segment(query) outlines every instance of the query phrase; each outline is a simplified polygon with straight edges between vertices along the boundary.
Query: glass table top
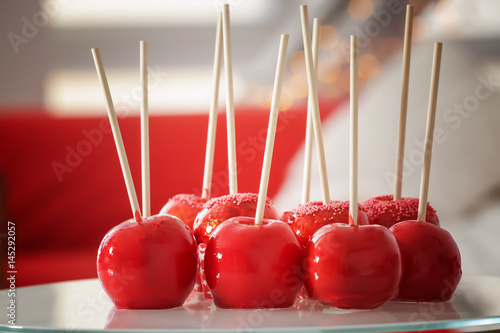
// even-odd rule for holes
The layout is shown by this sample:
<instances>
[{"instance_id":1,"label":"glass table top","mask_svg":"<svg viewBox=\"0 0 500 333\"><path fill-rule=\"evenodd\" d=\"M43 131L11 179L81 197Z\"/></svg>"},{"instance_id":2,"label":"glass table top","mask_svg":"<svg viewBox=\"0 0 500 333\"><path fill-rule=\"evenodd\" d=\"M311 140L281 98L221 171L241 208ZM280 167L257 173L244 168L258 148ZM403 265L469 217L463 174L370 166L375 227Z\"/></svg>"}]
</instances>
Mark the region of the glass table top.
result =
<instances>
[{"instance_id":1,"label":"glass table top","mask_svg":"<svg viewBox=\"0 0 500 333\"><path fill-rule=\"evenodd\" d=\"M211 300L205 299L201 293L193 293L182 307L166 310L120 310L115 308L105 293L97 279L81 280L27 287L16 289L15 308L16 327L9 324L9 299L8 290L1 290L0 303L7 315L0 316L0 332L98 332L112 330L116 332L160 331L175 332L229 332L234 331L285 332L391 332L433 330L438 329L500 325L500 277L466 276L462 280L451 301L436 303L417 303L389 302L374 310L342 310L324 306L315 301L304 299L297 299L295 306L287 309L266 310L262 309L254 310L224 309L217 308Z\"/></svg>"}]
</instances>

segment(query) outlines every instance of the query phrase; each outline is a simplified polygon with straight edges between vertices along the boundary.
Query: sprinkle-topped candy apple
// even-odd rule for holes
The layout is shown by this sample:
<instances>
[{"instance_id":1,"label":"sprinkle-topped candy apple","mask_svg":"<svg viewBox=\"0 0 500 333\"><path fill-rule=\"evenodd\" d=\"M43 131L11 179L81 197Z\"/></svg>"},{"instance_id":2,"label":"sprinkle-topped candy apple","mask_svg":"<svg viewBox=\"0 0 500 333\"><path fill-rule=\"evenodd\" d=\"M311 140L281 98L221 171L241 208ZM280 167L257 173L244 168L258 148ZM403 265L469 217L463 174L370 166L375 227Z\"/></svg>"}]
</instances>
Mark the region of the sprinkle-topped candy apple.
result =
<instances>
[{"instance_id":1,"label":"sprinkle-topped candy apple","mask_svg":"<svg viewBox=\"0 0 500 333\"><path fill-rule=\"evenodd\" d=\"M413 220L417 218L418 213L419 199L417 198L401 198L397 200L393 200L393 195L384 195L369 199L362 203L367 215L369 223L372 224L382 225L388 228L399 222L407 220ZM439 220L435 209L428 203L427 206L427 211L425 221L439 226Z\"/></svg>"},{"instance_id":2,"label":"sprinkle-topped candy apple","mask_svg":"<svg viewBox=\"0 0 500 333\"><path fill-rule=\"evenodd\" d=\"M349 203L340 201L330 201L326 163L322 137L321 122L319 114L317 87L317 63L320 20L315 19L313 26L313 39L311 44L309 33L309 27L303 34L307 75L309 87L308 114L306 132L305 152L303 182L302 204L288 214L288 218L287 222L293 230L302 246L305 247L312 236L318 229L325 225L338 222L347 223L349 212ZM310 172L311 166L312 144L312 136L314 133L322 188L323 202L317 201L309 202ZM360 212L360 224L368 224L368 220L365 214L361 207Z\"/></svg>"},{"instance_id":3,"label":"sprinkle-topped candy apple","mask_svg":"<svg viewBox=\"0 0 500 333\"><path fill-rule=\"evenodd\" d=\"M328 204L324 204L319 201L315 201L299 205L289 216L287 223L289 224L301 244L304 248L311 239L314 233L323 226L334 223L348 223L349 213L349 201L332 201ZM360 204L358 210L358 225L368 225L368 219L362 206Z\"/></svg>"},{"instance_id":4,"label":"sprinkle-topped candy apple","mask_svg":"<svg viewBox=\"0 0 500 333\"><path fill-rule=\"evenodd\" d=\"M418 198L402 198L402 187L404 160L404 153L408 99L410 65L412 32L414 5L407 5L403 57L403 65L402 88L400 112L399 132L397 148L397 156L394 195L385 195L374 197L362 203L366 210L370 224L377 224L385 226L389 228L396 223L406 220L413 220L417 218L418 208ZM426 221L439 226L439 220L435 210L428 204Z\"/></svg>"},{"instance_id":5,"label":"sprinkle-topped candy apple","mask_svg":"<svg viewBox=\"0 0 500 333\"><path fill-rule=\"evenodd\" d=\"M230 13L228 4L224 4L222 14L222 34L224 58L226 86L226 105L227 127L228 157L229 183L229 188L230 194L209 200L204 206L202 211L200 211L194 223L194 231L196 238L199 243L206 243L208 239L218 225L231 217L242 216L255 216L257 204L257 195L250 193L238 193L236 151L236 146L234 120L234 100L232 70L231 43L230 30ZM264 218L275 219L279 218L278 213L270 200L267 200Z\"/></svg>"},{"instance_id":6,"label":"sprinkle-topped candy apple","mask_svg":"<svg viewBox=\"0 0 500 333\"><path fill-rule=\"evenodd\" d=\"M300 269L302 262L302 250L296 238L288 225L278 220L278 214L274 220L264 218L266 207L266 198L279 106L288 39L288 35L282 35L280 46L278 66L276 74L266 146L258 199L257 209L254 217L235 217L225 221L216 228L208 241L205 257L205 268L206 278L214 299L215 305L225 308L280 308L292 306L302 285L300 277Z\"/></svg>"},{"instance_id":7,"label":"sprinkle-topped candy apple","mask_svg":"<svg viewBox=\"0 0 500 333\"><path fill-rule=\"evenodd\" d=\"M205 204L203 209L198 215L194 224L194 235L199 243L207 243L212 234L221 223L233 217L244 216L248 217L255 216L257 208L258 195L254 193L235 193L214 198L210 200ZM269 219L279 219L279 214L271 201L268 198L265 203L265 207L264 218Z\"/></svg>"},{"instance_id":8,"label":"sprinkle-topped candy apple","mask_svg":"<svg viewBox=\"0 0 500 333\"><path fill-rule=\"evenodd\" d=\"M312 119L313 115L313 94L309 92L308 99L306 125L305 146L303 180L302 203L308 203L310 200L310 191L311 171L312 159L313 139L313 123ZM321 19L315 18L313 23L312 44L312 52L314 67L313 80L317 81L317 67L320 33ZM280 217L281 221L288 223L289 217L293 212L293 210L287 210L282 213Z\"/></svg>"},{"instance_id":9,"label":"sprinkle-topped candy apple","mask_svg":"<svg viewBox=\"0 0 500 333\"><path fill-rule=\"evenodd\" d=\"M160 214L170 214L176 216L182 220L192 228L197 214L201 211L205 202L211 198L211 187L216 134L219 90L222 55L222 13L219 13L218 17L216 35L213 70L213 88L211 98L207 136L203 182L202 197L192 194L178 194L169 199L165 206L161 209Z\"/></svg>"},{"instance_id":10,"label":"sprinkle-topped candy apple","mask_svg":"<svg viewBox=\"0 0 500 333\"><path fill-rule=\"evenodd\" d=\"M119 309L157 309L178 307L182 305L194 286L197 263L197 252L196 242L189 228L179 219L170 215L159 215L142 218L126 154L100 54L98 49L92 49L94 59L99 79L105 95L108 114L128 192L134 218L118 225L106 234L99 248L97 262L97 271L99 279L105 291ZM143 79L147 77L146 68L146 43L141 41L141 70ZM147 194L143 192L147 206L149 207L149 186L146 185ZM149 136L142 126L141 135L143 140ZM141 117L147 118L147 107L141 110ZM143 82L143 95L147 93L147 82ZM143 171L146 164L144 157L148 155L143 153ZM149 168L144 172L149 173Z\"/></svg>"},{"instance_id":11,"label":"sprinkle-topped candy apple","mask_svg":"<svg viewBox=\"0 0 500 333\"><path fill-rule=\"evenodd\" d=\"M442 43L435 43L430 97L426 131L426 140L423 165L418 216L417 220L404 221L396 224L390 228L398 243L402 257L403 265L403 273L399 292L397 300L425 302L449 300L458 285L462 275L461 266L461 257L458 247L450 233L438 226L425 222L428 192L434 128L436 112L437 93L438 89L442 47Z\"/></svg>"},{"instance_id":12,"label":"sprinkle-topped candy apple","mask_svg":"<svg viewBox=\"0 0 500 333\"><path fill-rule=\"evenodd\" d=\"M325 225L314 234L306 249L305 271L307 276L304 282L309 296L327 305L340 308L355 309L373 309L393 298L397 293L401 276L401 258L395 237L384 227L376 225L359 225L357 194L357 81L358 66L357 59L357 36L351 36L351 112L350 207L348 222ZM304 32L308 27L306 6L301 6L301 14ZM308 35L305 31L304 38Z\"/></svg>"}]
</instances>

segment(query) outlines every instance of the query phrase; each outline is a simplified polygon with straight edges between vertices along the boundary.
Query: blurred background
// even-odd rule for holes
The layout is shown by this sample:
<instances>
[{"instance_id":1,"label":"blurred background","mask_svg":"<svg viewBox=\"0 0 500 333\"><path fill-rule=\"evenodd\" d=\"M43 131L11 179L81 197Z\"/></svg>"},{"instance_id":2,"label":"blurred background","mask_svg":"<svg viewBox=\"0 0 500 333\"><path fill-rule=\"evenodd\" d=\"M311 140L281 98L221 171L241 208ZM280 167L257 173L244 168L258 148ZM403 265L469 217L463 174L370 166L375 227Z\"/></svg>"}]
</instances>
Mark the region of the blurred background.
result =
<instances>
[{"instance_id":1,"label":"blurred background","mask_svg":"<svg viewBox=\"0 0 500 333\"><path fill-rule=\"evenodd\" d=\"M406 4L415 5L403 196L418 197L429 88L433 43L440 40L444 45L434 150L429 201L438 212L443 227L451 231L461 248L465 274L500 275L500 222L500 97L500 1L435 0L431 1L383 0L282 0L276 1L254 0L157 0L131 1L9 0L0 2L0 176L1 222L15 221L19 236L17 251L21 285L95 276L95 256L100 240L109 228L130 217L128 201L107 121L103 95L99 87L90 49L100 47L138 191L140 196L139 133L139 40L147 40L149 49L150 82L152 208L158 212L167 199L177 193L198 193L201 185L217 14L223 3L231 4L231 19L240 191L257 192L280 33L290 33L290 38L276 146L269 194L281 210L293 209L300 201L306 100L308 93L299 10L299 5L308 4L311 24L314 17L321 18L318 86L332 199L348 199L348 142L349 36L356 33L360 41L360 200L392 192L401 88L402 52ZM227 193L224 109L224 84L221 80L220 111L213 185L214 196ZM320 199L319 175L313 164L312 199Z\"/></svg>"}]
</instances>

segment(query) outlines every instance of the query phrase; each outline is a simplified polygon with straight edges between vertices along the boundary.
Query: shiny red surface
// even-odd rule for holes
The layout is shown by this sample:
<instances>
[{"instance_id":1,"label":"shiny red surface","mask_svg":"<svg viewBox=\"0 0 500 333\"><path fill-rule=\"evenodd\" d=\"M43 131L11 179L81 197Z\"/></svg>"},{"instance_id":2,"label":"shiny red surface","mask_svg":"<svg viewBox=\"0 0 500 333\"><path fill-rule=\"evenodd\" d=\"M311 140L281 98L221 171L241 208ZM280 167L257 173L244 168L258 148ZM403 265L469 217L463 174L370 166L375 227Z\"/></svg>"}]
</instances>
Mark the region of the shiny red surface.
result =
<instances>
[{"instance_id":1,"label":"shiny red surface","mask_svg":"<svg viewBox=\"0 0 500 333\"><path fill-rule=\"evenodd\" d=\"M331 201L328 205L324 205L321 201L316 201L300 205L294 210L289 215L287 223L290 225L301 245L305 248L315 232L325 225L335 223L349 223L349 202L345 201ZM368 219L363 207L360 204L358 211L358 225L368 225Z\"/></svg>"},{"instance_id":2,"label":"shiny red surface","mask_svg":"<svg viewBox=\"0 0 500 333\"><path fill-rule=\"evenodd\" d=\"M178 218L168 215L156 215L139 222L128 220L116 226L107 233L102 241L98 251L97 266L98 276L105 291L119 309L161 309L181 306L192 290L194 285L197 266L197 248L195 240L189 228Z\"/></svg>"},{"instance_id":3,"label":"shiny red surface","mask_svg":"<svg viewBox=\"0 0 500 333\"><path fill-rule=\"evenodd\" d=\"M450 299L462 276L460 252L457 245L449 232L430 223L418 221L403 221L390 228L398 243L402 257L403 271L399 293L396 299L411 301L445 301Z\"/></svg>"},{"instance_id":4,"label":"shiny red surface","mask_svg":"<svg viewBox=\"0 0 500 333\"><path fill-rule=\"evenodd\" d=\"M256 212L257 201L258 195L254 193L238 193L231 195L226 195L209 200L204 206L203 210L198 215L194 223L194 234L198 243L207 243L211 235L216 229L218 225L230 218L239 216L254 217ZM264 219L279 219L279 214L269 198L266 203L264 215Z\"/></svg>"},{"instance_id":5,"label":"shiny red surface","mask_svg":"<svg viewBox=\"0 0 500 333\"><path fill-rule=\"evenodd\" d=\"M236 217L221 224L213 234L207 244L205 256L205 275L216 305L223 308L283 308L292 306L302 285L301 270L303 255L300 245L288 225L278 220L265 220L261 226L254 226L254 218Z\"/></svg>"},{"instance_id":6,"label":"shiny red surface","mask_svg":"<svg viewBox=\"0 0 500 333\"><path fill-rule=\"evenodd\" d=\"M293 212L291 211L284 211L280 216L280 221L287 223L288 223L288 220L290 216Z\"/></svg>"},{"instance_id":7,"label":"shiny red surface","mask_svg":"<svg viewBox=\"0 0 500 333\"><path fill-rule=\"evenodd\" d=\"M178 194L169 199L168 201L162 209L161 208L160 214L169 214L175 216L179 218L187 225L193 230L193 224L198 213L203 209L203 205L206 201L206 200L196 195L192 194Z\"/></svg>"},{"instance_id":8,"label":"shiny red surface","mask_svg":"<svg viewBox=\"0 0 500 333\"><path fill-rule=\"evenodd\" d=\"M409 220L416 220L418 217L419 198L401 198L401 200L393 201L393 195L384 195L368 199L362 204L366 210L370 224L376 224L385 226L388 228L399 222ZM439 226L439 219L434 208L428 203L427 206L426 221Z\"/></svg>"},{"instance_id":9,"label":"shiny red surface","mask_svg":"<svg viewBox=\"0 0 500 333\"><path fill-rule=\"evenodd\" d=\"M379 306L396 296L401 275L401 258L396 239L387 228L381 226L369 225L355 227L344 224L337 223L324 226L316 232L306 249L306 260L304 266L306 274L305 285L310 297L330 306L349 309L371 309Z\"/></svg>"},{"instance_id":10,"label":"shiny red surface","mask_svg":"<svg viewBox=\"0 0 500 333\"><path fill-rule=\"evenodd\" d=\"M207 283L205 273L205 263L204 265L205 257L205 253L207 245L204 243L200 243L198 246L198 251L199 261L197 279L199 279L200 286L200 290L199 291L203 292L205 299L211 299L213 298Z\"/></svg>"}]
</instances>

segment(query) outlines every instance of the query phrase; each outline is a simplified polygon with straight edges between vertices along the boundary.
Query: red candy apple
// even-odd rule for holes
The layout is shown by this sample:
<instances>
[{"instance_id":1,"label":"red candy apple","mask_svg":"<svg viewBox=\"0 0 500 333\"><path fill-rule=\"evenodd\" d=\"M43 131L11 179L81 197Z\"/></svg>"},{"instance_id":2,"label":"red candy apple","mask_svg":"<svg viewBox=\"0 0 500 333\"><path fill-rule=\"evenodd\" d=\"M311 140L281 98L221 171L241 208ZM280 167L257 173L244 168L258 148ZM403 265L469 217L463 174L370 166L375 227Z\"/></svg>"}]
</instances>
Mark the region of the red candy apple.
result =
<instances>
[{"instance_id":1,"label":"red candy apple","mask_svg":"<svg viewBox=\"0 0 500 333\"><path fill-rule=\"evenodd\" d=\"M159 214L169 214L178 217L192 229L193 229L193 224L198 213L201 211L206 200L196 195L192 194L177 194L170 199L161 210Z\"/></svg>"},{"instance_id":2,"label":"red candy apple","mask_svg":"<svg viewBox=\"0 0 500 333\"><path fill-rule=\"evenodd\" d=\"M419 202L419 198L402 198L399 200L393 200L393 195L384 195L369 199L362 204L367 213L370 224L376 224L386 226L388 229L398 222L417 219ZM439 226L439 220L435 210L428 202L427 206L426 221Z\"/></svg>"},{"instance_id":3,"label":"red candy apple","mask_svg":"<svg viewBox=\"0 0 500 333\"><path fill-rule=\"evenodd\" d=\"M210 236L216 229L217 226L228 219L233 217L244 216L250 217L255 216L257 204L258 195L254 193L235 193L237 194L227 195L211 199L204 205L203 209L198 215L194 223L194 234L198 243L207 243ZM279 219L279 215L271 200L267 199L265 209L264 218L269 219Z\"/></svg>"},{"instance_id":4,"label":"red candy apple","mask_svg":"<svg viewBox=\"0 0 500 333\"><path fill-rule=\"evenodd\" d=\"M255 225L255 218L245 217L236 217L226 221L217 228L208 241L205 256L205 275L216 305L223 308L283 308L292 306L302 285L301 277L302 250L296 238L287 224L277 220L263 220L262 225Z\"/></svg>"},{"instance_id":5,"label":"red candy apple","mask_svg":"<svg viewBox=\"0 0 500 333\"><path fill-rule=\"evenodd\" d=\"M324 304L340 308L371 309L377 307L396 296L401 275L401 258L396 239L387 228L375 225L353 226L343 223L337 223L324 226L316 232L306 249L306 260L304 266L306 277L304 281L307 290L310 297L319 301Z\"/></svg>"},{"instance_id":6,"label":"red candy apple","mask_svg":"<svg viewBox=\"0 0 500 333\"><path fill-rule=\"evenodd\" d=\"M408 301L445 301L450 299L462 276L460 252L457 245L449 232L435 225L420 221L403 221L390 228L398 243L402 257L403 271L399 293L396 299Z\"/></svg>"},{"instance_id":7,"label":"red candy apple","mask_svg":"<svg viewBox=\"0 0 500 333\"><path fill-rule=\"evenodd\" d=\"M312 237L315 232L323 226L332 223L348 223L349 209L349 201L332 201L326 205L319 201L315 201L299 205L290 215L287 223L288 223L296 235L301 245L305 247ZM358 215L358 223L361 225L368 225L368 220L363 207L359 204Z\"/></svg>"},{"instance_id":8,"label":"red candy apple","mask_svg":"<svg viewBox=\"0 0 500 333\"><path fill-rule=\"evenodd\" d=\"M280 219L280 221L287 223L288 223L288 222L290 215L294 212L292 211L285 211L281 214Z\"/></svg>"},{"instance_id":9,"label":"red candy apple","mask_svg":"<svg viewBox=\"0 0 500 333\"><path fill-rule=\"evenodd\" d=\"M118 225L109 231L100 244L97 261L97 272L102 285L107 294L113 301L118 309L161 309L181 306L192 290L194 285L197 266L197 249L196 242L189 228L178 218L168 215L155 215L138 222L132 220L128 220Z\"/></svg>"}]
</instances>

